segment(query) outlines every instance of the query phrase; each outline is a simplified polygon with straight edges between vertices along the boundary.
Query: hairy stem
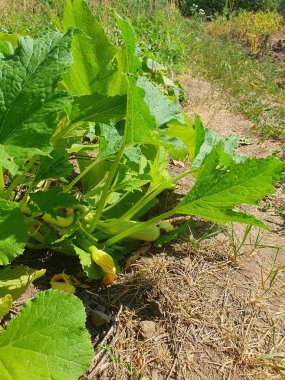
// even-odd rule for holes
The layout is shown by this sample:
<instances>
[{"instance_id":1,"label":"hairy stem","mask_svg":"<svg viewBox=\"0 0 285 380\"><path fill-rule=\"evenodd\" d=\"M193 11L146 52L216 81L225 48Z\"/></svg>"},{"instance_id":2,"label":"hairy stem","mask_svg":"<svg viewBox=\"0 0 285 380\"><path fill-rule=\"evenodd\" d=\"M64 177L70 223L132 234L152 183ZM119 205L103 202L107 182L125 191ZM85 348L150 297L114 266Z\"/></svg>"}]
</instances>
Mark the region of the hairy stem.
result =
<instances>
[{"instance_id":1,"label":"hairy stem","mask_svg":"<svg viewBox=\"0 0 285 380\"><path fill-rule=\"evenodd\" d=\"M77 183L91 170L98 164L106 160L106 158L102 158L102 159L95 160L94 162L87 167L72 181L63 189L63 193L65 193L71 190L76 184ZM111 158L113 158L113 155L112 157L108 157L108 159Z\"/></svg>"},{"instance_id":2,"label":"hairy stem","mask_svg":"<svg viewBox=\"0 0 285 380\"><path fill-rule=\"evenodd\" d=\"M122 220L123 219L129 220L135 215L152 200L156 197L162 192L168 188L172 185L173 185L179 180L190 174L195 172L199 170L199 168L194 168L196 169L190 169L182 173L177 176L172 178L170 183L167 186L162 184L155 189L150 192L148 192L134 205L122 216Z\"/></svg>"},{"instance_id":3,"label":"hairy stem","mask_svg":"<svg viewBox=\"0 0 285 380\"><path fill-rule=\"evenodd\" d=\"M125 150L125 145L123 144L114 161L111 167L105 184L102 193L96 212L95 216L93 220L89 229L89 232L92 233L95 229L104 209L107 197L108 197L110 188L120 162Z\"/></svg>"},{"instance_id":4,"label":"hairy stem","mask_svg":"<svg viewBox=\"0 0 285 380\"><path fill-rule=\"evenodd\" d=\"M122 217L122 219L127 220L131 219L134 215L135 215L153 199L163 191L167 188L164 186L159 186L156 190L149 192L146 193L143 198L142 198L127 211Z\"/></svg>"},{"instance_id":5,"label":"hairy stem","mask_svg":"<svg viewBox=\"0 0 285 380\"><path fill-rule=\"evenodd\" d=\"M2 165L0 165L0 197L2 197L4 193L5 188L4 177L4 173Z\"/></svg>"},{"instance_id":6,"label":"hairy stem","mask_svg":"<svg viewBox=\"0 0 285 380\"><path fill-rule=\"evenodd\" d=\"M130 193L130 191L125 192L116 202L115 202L109 206L104 208L103 210L103 214L104 213L108 211L119 204L122 200L126 198Z\"/></svg>"}]
</instances>

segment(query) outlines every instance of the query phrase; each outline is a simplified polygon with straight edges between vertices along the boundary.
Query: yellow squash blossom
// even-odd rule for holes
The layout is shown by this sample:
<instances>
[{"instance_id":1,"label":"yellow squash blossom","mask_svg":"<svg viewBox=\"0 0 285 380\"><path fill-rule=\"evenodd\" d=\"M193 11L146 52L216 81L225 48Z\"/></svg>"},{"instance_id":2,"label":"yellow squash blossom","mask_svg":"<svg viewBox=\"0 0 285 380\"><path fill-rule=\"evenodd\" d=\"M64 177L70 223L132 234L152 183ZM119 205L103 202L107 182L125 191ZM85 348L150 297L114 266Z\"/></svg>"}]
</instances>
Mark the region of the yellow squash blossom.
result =
<instances>
[{"instance_id":1,"label":"yellow squash blossom","mask_svg":"<svg viewBox=\"0 0 285 380\"><path fill-rule=\"evenodd\" d=\"M72 284L72 282L71 277L63 273L61 273L53 276L50 282L52 288L55 289L63 291L67 293L74 294L76 290L76 289Z\"/></svg>"},{"instance_id":2,"label":"yellow squash blossom","mask_svg":"<svg viewBox=\"0 0 285 380\"><path fill-rule=\"evenodd\" d=\"M116 273L116 267L113 259L109 254L104 251L99 249L94 246L93 246L91 247L90 248L91 256L93 260L106 274L103 281L106 285L110 285L113 284L117 276Z\"/></svg>"}]
</instances>

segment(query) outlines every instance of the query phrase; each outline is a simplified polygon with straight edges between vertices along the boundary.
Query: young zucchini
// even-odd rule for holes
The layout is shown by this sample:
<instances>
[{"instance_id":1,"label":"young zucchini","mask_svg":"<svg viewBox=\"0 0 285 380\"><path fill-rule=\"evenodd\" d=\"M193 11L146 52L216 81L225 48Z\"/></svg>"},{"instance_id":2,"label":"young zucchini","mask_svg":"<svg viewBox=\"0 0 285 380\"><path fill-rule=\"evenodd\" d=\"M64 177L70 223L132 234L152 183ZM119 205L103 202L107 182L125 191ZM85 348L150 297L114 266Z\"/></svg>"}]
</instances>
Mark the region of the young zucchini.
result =
<instances>
[{"instance_id":1,"label":"young zucchini","mask_svg":"<svg viewBox=\"0 0 285 380\"><path fill-rule=\"evenodd\" d=\"M70 216L64 217L56 216L55 218L53 217L49 214L44 214L42 218L45 222L52 224L55 226L65 228L69 227L74 221L74 214L68 215Z\"/></svg>"},{"instance_id":2,"label":"young zucchini","mask_svg":"<svg viewBox=\"0 0 285 380\"><path fill-rule=\"evenodd\" d=\"M135 232L130 234L128 237L136 240L149 241L153 241L157 240L160 235L160 229L155 225L144 226L142 222L122 220L118 219L112 219L105 222L100 222L98 225L101 230L108 234L112 235L116 235L120 233L136 226L142 225L140 229Z\"/></svg>"}]
</instances>

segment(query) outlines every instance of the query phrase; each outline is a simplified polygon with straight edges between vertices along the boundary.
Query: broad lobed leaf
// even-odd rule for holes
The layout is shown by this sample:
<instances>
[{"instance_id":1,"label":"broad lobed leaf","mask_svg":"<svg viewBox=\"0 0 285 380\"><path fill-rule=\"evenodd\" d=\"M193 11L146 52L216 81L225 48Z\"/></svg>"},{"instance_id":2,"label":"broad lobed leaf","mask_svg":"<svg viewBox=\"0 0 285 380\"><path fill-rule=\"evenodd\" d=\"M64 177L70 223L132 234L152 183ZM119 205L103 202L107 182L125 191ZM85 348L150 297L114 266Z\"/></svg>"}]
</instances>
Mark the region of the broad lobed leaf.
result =
<instances>
[{"instance_id":1,"label":"broad lobed leaf","mask_svg":"<svg viewBox=\"0 0 285 380\"><path fill-rule=\"evenodd\" d=\"M11 295L10 294L6 294L4 297L0 298L0 322L1 322L4 316L8 313L11 308L13 303L13 299ZM0 326L0 331L2 330L2 326Z\"/></svg>"},{"instance_id":2,"label":"broad lobed leaf","mask_svg":"<svg viewBox=\"0 0 285 380\"><path fill-rule=\"evenodd\" d=\"M248 158L237 164L228 154L224 152L221 144L214 147L210 153L205 158L195 184L191 190L181 203L176 207L176 211L183 214L195 215L221 224L234 221L266 227L263 223L257 220L253 217L232 209L239 204L252 204L257 205L259 201L267 195L273 193L275 189L273 185L279 179L281 174L284 170L284 164L274 158L259 159L257 158ZM226 156L227 160L226 165L223 165Z\"/></svg>"},{"instance_id":3,"label":"broad lobed leaf","mask_svg":"<svg viewBox=\"0 0 285 380\"><path fill-rule=\"evenodd\" d=\"M56 87L60 78L72 61L69 49L72 37L70 33L63 35L57 32L52 32L36 40L26 37L20 37L14 55L4 58L0 58L0 79L1 83L0 94L0 164L15 174L20 169L27 159L36 154L41 155L47 155L51 150L50 140L56 125L56 116L68 100L67 94L57 91Z\"/></svg>"},{"instance_id":4,"label":"broad lobed leaf","mask_svg":"<svg viewBox=\"0 0 285 380\"><path fill-rule=\"evenodd\" d=\"M85 1L81 0L67 0L64 12L63 25L64 30L68 31L71 27L77 30L74 36L71 49L74 60L74 64L69 69L64 78L63 83L67 90L72 94L89 95L93 94L96 90L95 82L98 77L115 55L117 49L111 45L100 23L96 21L95 17Z\"/></svg>"},{"instance_id":5,"label":"broad lobed leaf","mask_svg":"<svg viewBox=\"0 0 285 380\"><path fill-rule=\"evenodd\" d=\"M37 297L26 302L17 317L11 320L6 331L0 337L0 379L5 380L23 380L23 375L30 380L50 380L54 379L67 380L77 380L88 368L91 363L93 352L89 334L85 327L86 317L84 307L79 299L69 294L53 290L41 292Z\"/></svg>"}]
</instances>

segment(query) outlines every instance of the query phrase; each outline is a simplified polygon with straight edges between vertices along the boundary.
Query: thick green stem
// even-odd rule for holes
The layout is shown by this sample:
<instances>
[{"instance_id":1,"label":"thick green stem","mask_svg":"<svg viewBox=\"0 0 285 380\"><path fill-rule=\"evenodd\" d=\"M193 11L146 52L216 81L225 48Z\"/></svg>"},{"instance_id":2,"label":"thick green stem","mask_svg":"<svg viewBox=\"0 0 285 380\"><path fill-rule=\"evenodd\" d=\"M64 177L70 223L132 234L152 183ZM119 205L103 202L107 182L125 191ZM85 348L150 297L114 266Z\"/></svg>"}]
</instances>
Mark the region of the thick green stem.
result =
<instances>
[{"instance_id":1,"label":"thick green stem","mask_svg":"<svg viewBox=\"0 0 285 380\"><path fill-rule=\"evenodd\" d=\"M95 160L94 162L87 167L69 184L63 189L63 193L65 193L71 190L74 185L79 181L91 170L98 164L106 160L106 158L102 158L102 159ZM112 158L114 157L108 157L108 159Z\"/></svg>"},{"instance_id":2,"label":"thick green stem","mask_svg":"<svg viewBox=\"0 0 285 380\"><path fill-rule=\"evenodd\" d=\"M128 220L132 218L135 215L152 200L165 190L170 187L169 185L173 185L179 180L185 177L190 174L195 172L199 170L199 168L194 168L196 169L190 169L186 171L171 179L171 182L168 186L163 185L163 184L160 186L155 190L151 192L147 192L143 197L122 216L122 219Z\"/></svg>"},{"instance_id":3,"label":"thick green stem","mask_svg":"<svg viewBox=\"0 0 285 380\"><path fill-rule=\"evenodd\" d=\"M153 199L163 191L167 188L164 186L159 186L156 190L151 192L152 193L146 193L144 197L142 198L127 211L122 217L122 219L127 220L131 219L134 215L135 215Z\"/></svg>"},{"instance_id":4,"label":"thick green stem","mask_svg":"<svg viewBox=\"0 0 285 380\"><path fill-rule=\"evenodd\" d=\"M81 225L79 226L81 227L79 227L82 232L84 235L84 236L88 237L88 239L94 243L92 244L97 244L98 242L98 240L91 234Z\"/></svg>"},{"instance_id":5,"label":"thick green stem","mask_svg":"<svg viewBox=\"0 0 285 380\"><path fill-rule=\"evenodd\" d=\"M4 173L2 165L0 165L0 197L2 197L4 193L5 188L4 177Z\"/></svg>"},{"instance_id":6,"label":"thick green stem","mask_svg":"<svg viewBox=\"0 0 285 380\"><path fill-rule=\"evenodd\" d=\"M97 226L97 224L102 214L107 198L109 194L109 190L111 186L118 167L125 150L125 145L123 144L114 161L111 167L105 184L102 193L96 212L95 216L93 220L89 229L89 232L93 232Z\"/></svg>"},{"instance_id":7,"label":"thick green stem","mask_svg":"<svg viewBox=\"0 0 285 380\"><path fill-rule=\"evenodd\" d=\"M4 198L7 199L9 198L11 194L15 189L16 187L22 183L26 175L34 165L38 158L38 156L34 156L30 161L26 166L26 167L23 172L15 177L15 178L9 186L7 190L5 192Z\"/></svg>"},{"instance_id":8,"label":"thick green stem","mask_svg":"<svg viewBox=\"0 0 285 380\"><path fill-rule=\"evenodd\" d=\"M116 243L132 234L133 234L140 230L144 227L154 224L160 221L168 218L174 215L175 214L175 210L171 210L163 214L157 216L145 222L140 223L137 225L127 230L126 230L119 234L111 238L104 243L104 247L108 247Z\"/></svg>"},{"instance_id":9,"label":"thick green stem","mask_svg":"<svg viewBox=\"0 0 285 380\"><path fill-rule=\"evenodd\" d=\"M175 177L172 178L172 182L173 184L183 178L190 174L194 173L200 170L200 167L192 169L189 169L186 171L180 174Z\"/></svg>"},{"instance_id":10,"label":"thick green stem","mask_svg":"<svg viewBox=\"0 0 285 380\"><path fill-rule=\"evenodd\" d=\"M130 193L130 191L128 191L122 195L118 200L109 206L104 208L103 210L103 214L104 213L108 211L119 204L122 200L126 198Z\"/></svg>"}]
</instances>

